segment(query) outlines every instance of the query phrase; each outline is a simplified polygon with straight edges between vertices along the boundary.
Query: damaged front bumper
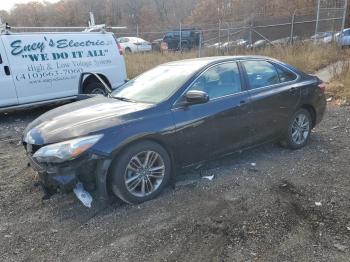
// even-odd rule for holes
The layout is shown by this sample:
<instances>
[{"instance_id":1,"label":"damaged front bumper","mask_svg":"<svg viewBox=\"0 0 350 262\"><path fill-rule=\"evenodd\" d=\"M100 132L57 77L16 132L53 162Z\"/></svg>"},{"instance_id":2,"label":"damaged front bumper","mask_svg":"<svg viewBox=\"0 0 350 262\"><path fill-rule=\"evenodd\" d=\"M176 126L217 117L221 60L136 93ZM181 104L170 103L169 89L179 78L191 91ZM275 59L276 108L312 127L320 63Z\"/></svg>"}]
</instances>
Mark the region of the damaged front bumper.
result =
<instances>
[{"instance_id":1,"label":"damaged front bumper","mask_svg":"<svg viewBox=\"0 0 350 262\"><path fill-rule=\"evenodd\" d=\"M71 192L81 183L86 190L92 195L95 200L103 201L107 201L109 197L107 186L107 179L108 171L111 161L111 159L91 153L87 153L74 160L73 160L58 164L48 163L38 163L32 156L32 154L28 153L29 162L33 169L39 174L40 180L40 184L43 188L45 193L45 199L56 193L61 192L66 193Z\"/></svg>"}]
</instances>

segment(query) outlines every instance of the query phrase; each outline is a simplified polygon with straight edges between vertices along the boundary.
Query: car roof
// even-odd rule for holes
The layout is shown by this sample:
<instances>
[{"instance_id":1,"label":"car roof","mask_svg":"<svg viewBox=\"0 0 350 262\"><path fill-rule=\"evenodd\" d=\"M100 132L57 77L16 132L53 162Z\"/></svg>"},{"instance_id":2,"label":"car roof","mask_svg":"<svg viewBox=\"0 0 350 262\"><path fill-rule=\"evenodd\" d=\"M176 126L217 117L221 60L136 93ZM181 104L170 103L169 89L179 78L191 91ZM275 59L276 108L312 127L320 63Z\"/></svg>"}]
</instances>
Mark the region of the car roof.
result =
<instances>
[{"instance_id":1,"label":"car roof","mask_svg":"<svg viewBox=\"0 0 350 262\"><path fill-rule=\"evenodd\" d=\"M119 39L124 38L132 40L139 40L146 41L144 39L137 37L130 37L126 36L128 37L121 37L117 39Z\"/></svg>"},{"instance_id":2,"label":"car roof","mask_svg":"<svg viewBox=\"0 0 350 262\"><path fill-rule=\"evenodd\" d=\"M189 59L181 60L177 61L169 62L163 65L176 66L191 64L199 66L205 66L214 63L229 61L236 60L260 59L271 60L276 60L274 59L269 57L263 56L216 56L212 57L208 57Z\"/></svg>"}]
</instances>

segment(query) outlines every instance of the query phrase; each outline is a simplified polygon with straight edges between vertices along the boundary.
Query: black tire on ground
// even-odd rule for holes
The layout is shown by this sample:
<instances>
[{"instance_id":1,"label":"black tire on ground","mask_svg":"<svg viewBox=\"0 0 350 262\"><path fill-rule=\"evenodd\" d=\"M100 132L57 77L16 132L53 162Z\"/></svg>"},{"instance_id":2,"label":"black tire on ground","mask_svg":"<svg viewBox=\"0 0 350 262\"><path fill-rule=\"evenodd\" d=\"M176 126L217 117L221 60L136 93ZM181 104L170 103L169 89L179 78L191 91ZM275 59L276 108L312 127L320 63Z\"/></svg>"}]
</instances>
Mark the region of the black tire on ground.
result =
<instances>
[{"instance_id":1,"label":"black tire on ground","mask_svg":"<svg viewBox=\"0 0 350 262\"><path fill-rule=\"evenodd\" d=\"M280 142L281 146L287 147L291 149L299 149L305 146L307 143L309 139L312 127L312 118L309 112L305 109L298 109L293 115L290 120L288 124L287 130L285 132L284 137ZM295 136L296 128L299 125L295 123L302 118L305 118L304 124L302 129L301 136ZM293 139L293 135L294 133L294 137Z\"/></svg>"},{"instance_id":2,"label":"black tire on ground","mask_svg":"<svg viewBox=\"0 0 350 262\"><path fill-rule=\"evenodd\" d=\"M129 53L128 54L132 53L132 50L128 47L125 48L125 53Z\"/></svg>"},{"instance_id":3,"label":"black tire on ground","mask_svg":"<svg viewBox=\"0 0 350 262\"><path fill-rule=\"evenodd\" d=\"M182 52L186 52L190 51L190 48L188 44L187 43L183 43L181 46L181 50Z\"/></svg>"},{"instance_id":4,"label":"black tire on ground","mask_svg":"<svg viewBox=\"0 0 350 262\"><path fill-rule=\"evenodd\" d=\"M102 83L97 81L95 82L88 83L84 89L84 93L87 94L100 94L106 96L107 96L107 91Z\"/></svg>"},{"instance_id":5,"label":"black tire on ground","mask_svg":"<svg viewBox=\"0 0 350 262\"><path fill-rule=\"evenodd\" d=\"M113 193L122 200L130 204L138 204L152 199L158 196L167 185L169 182L171 174L171 161L169 156L166 150L162 146L157 143L150 141L142 141L131 145L125 149L117 156L110 169L110 174L111 188ZM156 187L155 191L143 196L136 196L128 190L126 183L127 177L130 181L130 178L136 177L138 173L134 172L127 168L131 159L140 154L145 154L149 151L157 153L160 157L164 166L164 173L163 178ZM135 180L138 185L135 190L140 190L142 193L142 178L138 178ZM143 163L148 162L144 160Z\"/></svg>"}]
</instances>

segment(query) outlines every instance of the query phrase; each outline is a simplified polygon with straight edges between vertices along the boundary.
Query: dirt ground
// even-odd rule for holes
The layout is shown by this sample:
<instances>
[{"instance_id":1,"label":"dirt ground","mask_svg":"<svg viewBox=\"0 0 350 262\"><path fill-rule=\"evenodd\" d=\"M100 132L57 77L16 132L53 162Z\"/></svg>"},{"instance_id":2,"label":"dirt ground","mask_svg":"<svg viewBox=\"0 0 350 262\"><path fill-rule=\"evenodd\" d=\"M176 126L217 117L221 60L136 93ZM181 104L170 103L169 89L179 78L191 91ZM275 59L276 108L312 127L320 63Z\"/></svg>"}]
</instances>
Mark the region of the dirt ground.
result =
<instances>
[{"instance_id":1,"label":"dirt ground","mask_svg":"<svg viewBox=\"0 0 350 262\"><path fill-rule=\"evenodd\" d=\"M330 105L325 119L313 132L309 145L302 150L292 151L270 144L248 151L210 162L200 170L192 170L179 177L175 189L168 188L159 198L138 206L131 206L117 202L106 207L85 208L73 195L57 195L43 202L41 188L35 187L36 175L28 166L24 151L19 142L22 131L29 122L46 109L39 109L0 116L0 261L156 261L350 261L350 107L339 107ZM200 176L215 174L215 179L210 181Z\"/></svg>"}]
</instances>

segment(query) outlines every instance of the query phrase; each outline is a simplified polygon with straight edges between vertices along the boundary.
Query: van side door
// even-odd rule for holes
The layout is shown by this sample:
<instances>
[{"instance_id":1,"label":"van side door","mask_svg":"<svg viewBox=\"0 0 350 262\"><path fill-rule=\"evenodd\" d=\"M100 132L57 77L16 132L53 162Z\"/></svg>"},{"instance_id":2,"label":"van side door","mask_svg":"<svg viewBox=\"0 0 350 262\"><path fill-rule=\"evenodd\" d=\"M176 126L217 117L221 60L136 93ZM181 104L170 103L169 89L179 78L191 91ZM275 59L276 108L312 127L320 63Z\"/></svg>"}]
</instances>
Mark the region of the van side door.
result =
<instances>
[{"instance_id":1,"label":"van side door","mask_svg":"<svg viewBox=\"0 0 350 262\"><path fill-rule=\"evenodd\" d=\"M53 91L51 82L53 77L54 72L50 68L51 59L50 54L48 51L48 44L43 35L35 34L11 34L2 36L3 44L4 44L10 65L10 69L16 88L18 100L18 104L24 104L48 100L57 98L57 94Z\"/></svg>"},{"instance_id":2,"label":"van side door","mask_svg":"<svg viewBox=\"0 0 350 262\"><path fill-rule=\"evenodd\" d=\"M15 105L19 104L18 103L17 95L15 86L13 80L12 75L10 70L10 66L8 62L6 53L1 39L0 41L0 107L5 107Z\"/></svg>"}]
</instances>

